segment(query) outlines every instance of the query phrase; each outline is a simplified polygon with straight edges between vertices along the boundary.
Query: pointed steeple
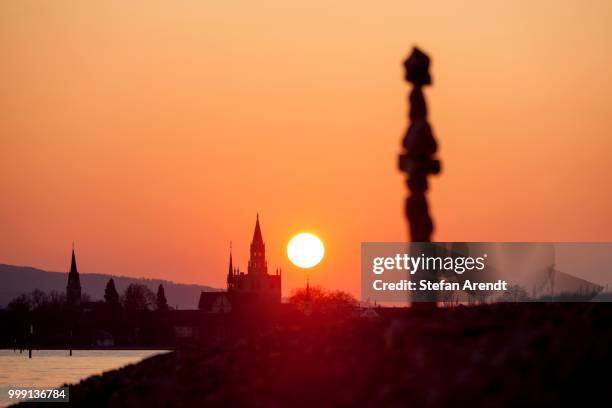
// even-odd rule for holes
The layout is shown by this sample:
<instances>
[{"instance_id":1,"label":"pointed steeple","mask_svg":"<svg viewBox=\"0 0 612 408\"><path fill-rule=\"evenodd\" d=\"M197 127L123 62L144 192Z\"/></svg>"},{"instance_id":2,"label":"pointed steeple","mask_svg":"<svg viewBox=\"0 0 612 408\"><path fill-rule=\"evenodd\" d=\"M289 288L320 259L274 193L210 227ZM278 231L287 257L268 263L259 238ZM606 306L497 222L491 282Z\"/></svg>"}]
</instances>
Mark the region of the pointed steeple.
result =
<instances>
[{"instance_id":1,"label":"pointed steeple","mask_svg":"<svg viewBox=\"0 0 612 408\"><path fill-rule=\"evenodd\" d=\"M250 256L247 273L249 274L259 275L267 275L267 264L265 256L265 246L259 221L259 214L257 214L256 223L252 241L250 248Z\"/></svg>"},{"instance_id":2,"label":"pointed steeple","mask_svg":"<svg viewBox=\"0 0 612 408\"><path fill-rule=\"evenodd\" d=\"M76 262L74 246L74 242L73 244L72 255L71 261L70 274L78 274L77 266Z\"/></svg>"},{"instance_id":3,"label":"pointed steeple","mask_svg":"<svg viewBox=\"0 0 612 408\"><path fill-rule=\"evenodd\" d=\"M229 261L229 265L227 279L228 288L229 290L233 282L233 278L234 272L232 256L232 244L230 240L230 248Z\"/></svg>"},{"instance_id":4,"label":"pointed steeple","mask_svg":"<svg viewBox=\"0 0 612 408\"><path fill-rule=\"evenodd\" d=\"M253 245L258 244L259 246L259 244L263 245L263 239L259 221L259 214L257 213L256 223L252 242Z\"/></svg>"},{"instance_id":5,"label":"pointed steeple","mask_svg":"<svg viewBox=\"0 0 612 408\"><path fill-rule=\"evenodd\" d=\"M73 244L71 262L70 271L68 275L68 279L66 291L66 295L68 304L72 306L79 306L81 299L81 290L80 279L77 267L74 246L74 241Z\"/></svg>"},{"instance_id":6,"label":"pointed steeple","mask_svg":"<svg viewBox=\"0 0 612 408\"><path fill-rule=\"evenodd\" d=\"M231 275L233 270L232 253L232 243L230 240L230 244L229 261L229 274Z\"/></svg>"},{"instance_id":7,"label":"pointed steeple","mask_svg":"<svg viewBox=\"0 0 612 408\"><path fill-rule=\"evenodd\" d=\"M311 316L313 307L312 303L313 303L311 298L310 291L309 282L309 278L307 275L307 281L305 297L304 296L303 313L307 316Z\"/></svg>"}]
</instances>

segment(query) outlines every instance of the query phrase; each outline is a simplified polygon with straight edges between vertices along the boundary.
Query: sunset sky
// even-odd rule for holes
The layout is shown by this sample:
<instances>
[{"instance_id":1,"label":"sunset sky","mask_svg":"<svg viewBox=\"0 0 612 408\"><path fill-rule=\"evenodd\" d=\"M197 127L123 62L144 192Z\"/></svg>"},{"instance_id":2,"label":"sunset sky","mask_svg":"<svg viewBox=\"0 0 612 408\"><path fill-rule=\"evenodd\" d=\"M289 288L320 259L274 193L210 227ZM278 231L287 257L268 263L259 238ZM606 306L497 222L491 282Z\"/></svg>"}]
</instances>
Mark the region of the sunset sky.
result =
<instances>
[{"instance_id":1,"label":"sunset sky","mask_svg":"<svg viewBox=\"0 0 612 408\"><path fill-rule=\"evenodd\" d=\"M260 215L270 269L284 268L283 295L306 282L306 273L290 265L284 251L290 236L302 231L316 232L326 244L326 258L310 274L310 282L359 294L359 242L407 240L403 206L406 190L395 164L406 125L407 91L400 63L415 44L431 54L434 86L426 90L444 172L433 180L430 196L438 241L612 241L612 3L608 1L327 1L87 1L17 1L0 2L0 262L63 271L68 269L71 244L75 240L80 271L151 277L224 287L230 239L233 243L235 261L245 271L257 211Z\"/></svg>"}]
</instances>

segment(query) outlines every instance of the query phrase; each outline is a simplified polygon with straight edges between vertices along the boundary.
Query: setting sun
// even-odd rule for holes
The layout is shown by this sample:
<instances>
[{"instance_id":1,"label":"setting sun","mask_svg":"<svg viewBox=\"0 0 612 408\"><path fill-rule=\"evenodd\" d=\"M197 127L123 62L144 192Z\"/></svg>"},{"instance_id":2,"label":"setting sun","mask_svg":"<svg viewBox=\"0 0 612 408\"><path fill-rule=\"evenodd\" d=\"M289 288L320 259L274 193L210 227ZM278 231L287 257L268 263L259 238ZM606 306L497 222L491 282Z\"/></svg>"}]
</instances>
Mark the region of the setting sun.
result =
<instances>
[{"instance_id":1,"label":"setting sun","mask_svg":"<svg viewBox=\"0 0 612 408\"><path fill-rule=\"evenodd\" d=\"M289 242L287 248L287 253L288 257L293 264L301 268L311 268L317 265L323 258L325 250L323 243L316 235L309 233L301 233L294 236Z\"/></svg>"}]
</instances>

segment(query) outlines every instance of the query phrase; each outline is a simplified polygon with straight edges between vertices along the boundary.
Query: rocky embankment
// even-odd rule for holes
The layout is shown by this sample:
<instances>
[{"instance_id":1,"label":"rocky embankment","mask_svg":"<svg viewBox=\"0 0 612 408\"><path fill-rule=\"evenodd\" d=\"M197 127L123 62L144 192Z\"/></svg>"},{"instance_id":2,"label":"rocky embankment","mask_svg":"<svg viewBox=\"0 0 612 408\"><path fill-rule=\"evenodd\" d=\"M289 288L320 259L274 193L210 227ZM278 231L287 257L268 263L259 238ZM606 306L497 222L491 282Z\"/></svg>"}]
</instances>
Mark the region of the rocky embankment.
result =
<instances>
[{"instance_id":1,"label":"rocky embankment","mask_svg":"<svg viewBox=\"0 0 612 408\"><path fill-rule=\"evenodd\" d=\"M93 407L116 406L144 407L241 406L271 407L280 406L492 406L542 406L574 404L584 405L607 395L612 341L612 304L502 304L494 305L382 314L379 319L358 319L333 324L285 327L271 332L152 357L137 364L87 379L70 388L71 405Z\"/></svg>"}]
</instances>

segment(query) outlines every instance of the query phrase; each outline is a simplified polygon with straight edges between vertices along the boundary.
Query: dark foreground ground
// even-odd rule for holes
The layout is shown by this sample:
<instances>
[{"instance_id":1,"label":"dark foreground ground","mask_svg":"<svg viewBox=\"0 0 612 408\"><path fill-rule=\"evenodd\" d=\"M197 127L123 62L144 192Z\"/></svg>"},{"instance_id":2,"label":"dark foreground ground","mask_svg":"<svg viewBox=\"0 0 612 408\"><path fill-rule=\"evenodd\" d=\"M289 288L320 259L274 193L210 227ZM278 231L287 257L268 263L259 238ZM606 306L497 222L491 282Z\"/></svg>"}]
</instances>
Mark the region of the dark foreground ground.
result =
<instances>
[{"instance_id":1,"label":"dark foreground ground","mask_svg":"<svg viewBox=\"0 0 612 408\"><path fill-rule=\"evenodd\" d=\"M270 407L281 406L491 406L583 406L587 405L609 406L612 356L612 304L501 304L475 307L460 307L430 311L413 311L369 321L362 319L310 327L289 327L212 346L202 346L153 357L140 363L85 380L70 388L71 405L92 407L115 406L143 407L242 406Z\"/></svg>"}]
</instances>

